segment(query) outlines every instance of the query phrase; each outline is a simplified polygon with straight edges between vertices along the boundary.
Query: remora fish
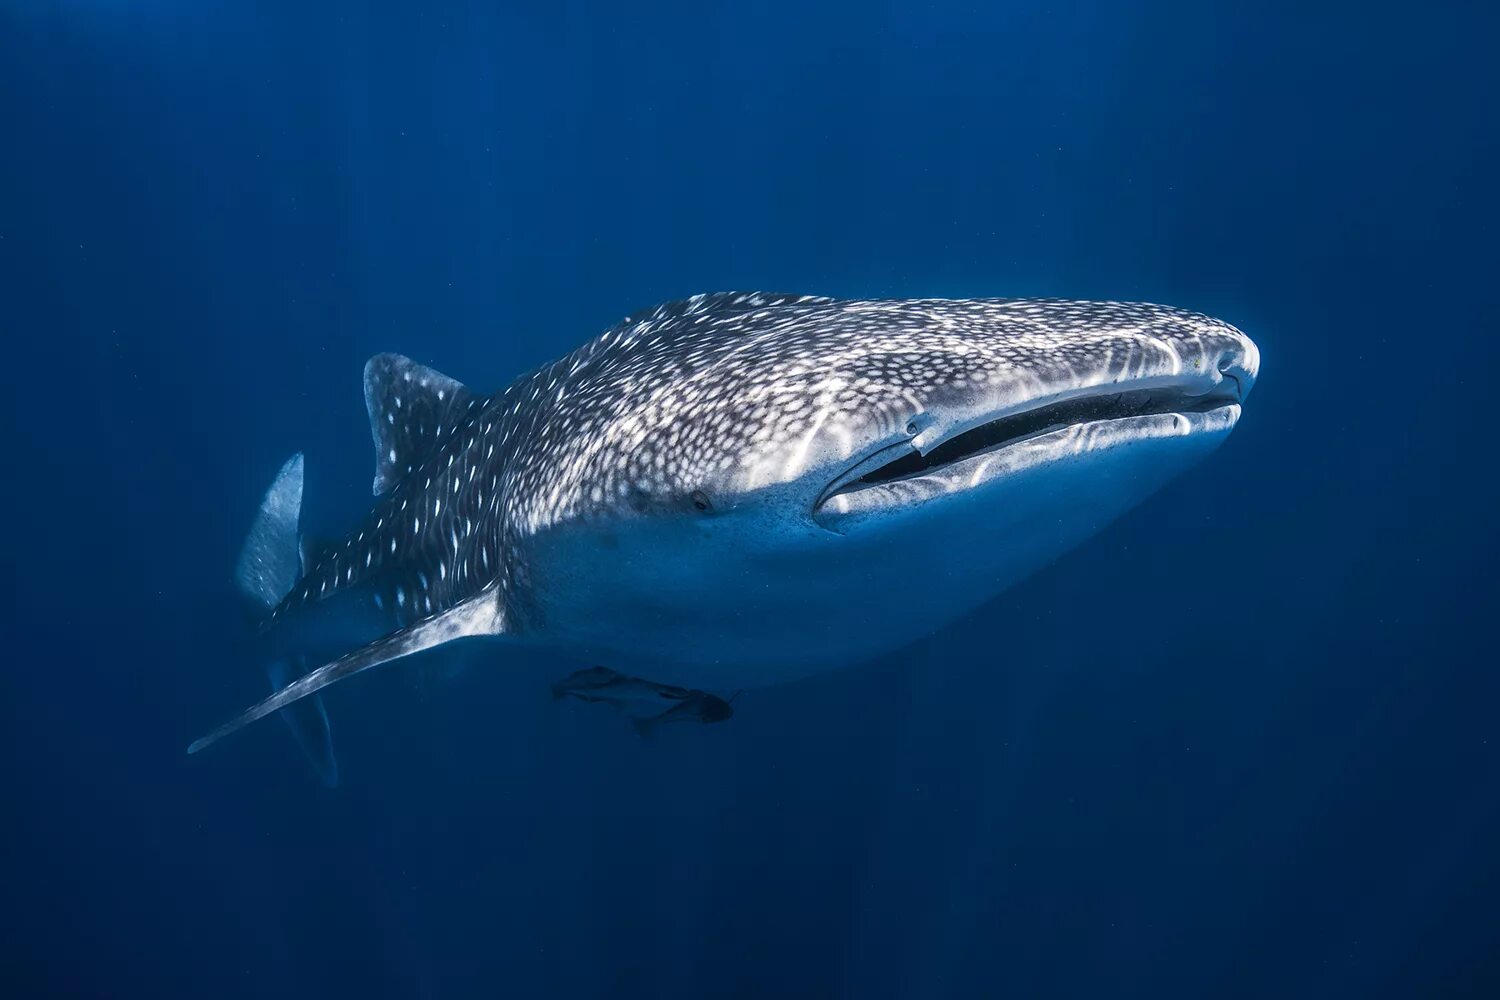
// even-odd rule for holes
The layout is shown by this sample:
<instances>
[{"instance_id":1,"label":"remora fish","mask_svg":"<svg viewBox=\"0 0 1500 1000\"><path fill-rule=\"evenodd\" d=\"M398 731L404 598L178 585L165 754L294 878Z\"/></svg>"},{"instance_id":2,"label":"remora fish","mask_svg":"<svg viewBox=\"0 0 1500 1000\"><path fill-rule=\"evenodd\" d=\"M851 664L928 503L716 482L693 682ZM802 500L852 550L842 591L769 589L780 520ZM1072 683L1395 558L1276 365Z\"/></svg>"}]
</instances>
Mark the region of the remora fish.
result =
<instances>
[{"instance_id":1,"label":"remora fish","mask_svg":"<svg viewBox=\"0 0 1500 1000\"><path fill-rule=\"evenodd\" d=\"M729 700L702 691L648 681L641 678L629 677L603 667L594 667L578 671L553 686L553 698L571 697L582 701L607 703L631 720L637 732L644 737L656 726L678 722L714 723L724 721L734 714Z\"/></svg>"},{"instance_id":2,"label":"remora fish","mask_svg":"<svg viewBox=\"0 0 1500 1000\"><path fill-rule=\"evenodd\" d=\"M1050 300L852 300L724 292L671 303L629 317L580 348L487 397L396 354L377 355L365 368L365 394L377 450L376 503L361 526L310 564L266 619L265 631L368 643L308 673L191 746L190 752L352 674L454 641L476 638L543 645L693 688L751 688L869 659L957 618L1074 546L1215 448L1233 429L1260 365L1256 345L1235 327L1197 313L1147 304Z\"/></svg>"}]
</instances>

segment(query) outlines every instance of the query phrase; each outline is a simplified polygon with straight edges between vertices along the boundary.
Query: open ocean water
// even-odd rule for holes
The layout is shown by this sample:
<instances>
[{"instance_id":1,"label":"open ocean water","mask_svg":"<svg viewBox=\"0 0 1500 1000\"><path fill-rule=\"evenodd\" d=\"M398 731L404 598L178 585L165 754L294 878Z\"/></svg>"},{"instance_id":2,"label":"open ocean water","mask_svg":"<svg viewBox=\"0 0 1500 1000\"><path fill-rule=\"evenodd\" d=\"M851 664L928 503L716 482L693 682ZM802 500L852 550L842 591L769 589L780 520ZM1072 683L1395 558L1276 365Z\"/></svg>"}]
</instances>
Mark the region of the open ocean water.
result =
<instances>
[{"instance_id":1,"label":"open ocean water","mask_svg":"<svg viewBox=\"0 0 1500 1000\"><path fill-rule=\"evenodd\" d=\"M1500 762L1495 429L1499 16L1483 3L462 4L7 0L0 4L0 330L5 344L4 548L8 573L0 689L0 994L18 997L1500 997ZM1161 301L1225 318L1256 338L1264 367L1239 428L1219 451L1070 555L965 619L867 667L743 694L731 722L638 740L606 710L551 702L546 687L562 668L533 651L376 672L327 692L343 782L325 790L271 721L192 758L186 743L266 692L241 651L231 568L261 493L286 454L307 451L309 521L341 531L367 506L372 460L359 374L368 355L399 350L488 392L583 342L632 310L700 291L755 288L854 297L1056 296Z\"/></svg>"}]
</instances>

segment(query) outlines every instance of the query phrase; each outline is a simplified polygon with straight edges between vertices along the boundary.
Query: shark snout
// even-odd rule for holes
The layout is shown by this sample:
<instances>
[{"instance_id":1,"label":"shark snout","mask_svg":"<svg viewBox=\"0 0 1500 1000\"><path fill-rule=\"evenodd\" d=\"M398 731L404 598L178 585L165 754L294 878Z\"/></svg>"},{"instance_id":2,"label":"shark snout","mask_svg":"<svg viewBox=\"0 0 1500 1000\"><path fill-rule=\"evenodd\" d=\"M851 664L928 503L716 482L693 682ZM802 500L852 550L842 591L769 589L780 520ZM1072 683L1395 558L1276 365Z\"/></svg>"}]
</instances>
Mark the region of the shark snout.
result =
<instances>
[{"instance_id":1,"label":"shark snout","mask_svg":"<svg viewBox=\"0 0 1500 1000\"><path fill-rule=\"evenodd\" d=\"M1204 337L1203 353L1212 357L1211 365L1206 365L1215 373L1214 383L1221 391L1233 393L1235 402L1243 403L1254 384L1260 367L1260 353L1254 341L1237 329L1227 324L1222 324L1222 329L1215 334Z\"/></svg>"}]
</instances>

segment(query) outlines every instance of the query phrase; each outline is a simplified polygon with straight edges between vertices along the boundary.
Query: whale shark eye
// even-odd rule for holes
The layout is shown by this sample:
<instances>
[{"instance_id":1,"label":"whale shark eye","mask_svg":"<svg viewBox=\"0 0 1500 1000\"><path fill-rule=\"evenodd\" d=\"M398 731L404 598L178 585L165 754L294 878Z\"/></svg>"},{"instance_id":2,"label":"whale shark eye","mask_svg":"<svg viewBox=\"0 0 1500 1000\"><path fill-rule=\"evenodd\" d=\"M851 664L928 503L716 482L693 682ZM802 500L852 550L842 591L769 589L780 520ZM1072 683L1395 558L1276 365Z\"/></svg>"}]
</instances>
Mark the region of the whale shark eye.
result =
<instances>
[{"instance_id":1,"label":"whale shark eye","mask_svg":"<svg viewBox=\"0 0 1500 1000\"><path fill-rule=\"evenodd\" d=\"M708 495L701 490L694 490L691 494L691 501L696 510L702 512L706 512L712 509L712 504Z\"/></svg>"},{"instance_id":2,"label":"whale shark eye","mask_svg":"<svg viewBox=\"0 0 1500 1000\"><path fill-rule=\"evenodd\" d=\"M915 436L918 432L918 424L914 420L907 423L905 430L908 436Z\"/></svg>"}]
</instances>

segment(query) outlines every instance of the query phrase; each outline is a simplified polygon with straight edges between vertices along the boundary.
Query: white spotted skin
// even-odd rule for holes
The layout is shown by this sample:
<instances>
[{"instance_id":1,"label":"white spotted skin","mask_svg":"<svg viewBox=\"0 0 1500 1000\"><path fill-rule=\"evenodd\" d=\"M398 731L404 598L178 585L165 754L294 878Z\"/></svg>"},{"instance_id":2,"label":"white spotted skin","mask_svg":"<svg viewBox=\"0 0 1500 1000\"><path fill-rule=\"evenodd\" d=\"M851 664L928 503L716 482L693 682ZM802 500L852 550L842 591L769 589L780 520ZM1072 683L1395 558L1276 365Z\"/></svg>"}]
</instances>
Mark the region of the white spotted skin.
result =
<instances>
[{"instance_id":1,"label":"white spotted skin","mask_svg":"<svg viewBox=\"0 0 1500 1000\"><path fill-rule=\"evenodd\" d=\"M923 452L996 417L1083 393L1164 386L1199 394L1234 379L1244 396L1260 367L1255 344L1232 326L1195 313L1152 305L1044 300L918 300L858 301L731 292L667 304L629 318L574 352L483 399L450 379L388 354L372 360L365 385L386 491L351 540L331 547L276 611L284 618L348 589L376 593L399 625L438 614L493 583L498 588L506 633L666 682L698 687L767 684L873 657L969 611L1081 541L1222 442L1240 408L1072 426L944 470L818 504L832 485L873 456L904 448Z\"/></svg>"}]
</instances>

